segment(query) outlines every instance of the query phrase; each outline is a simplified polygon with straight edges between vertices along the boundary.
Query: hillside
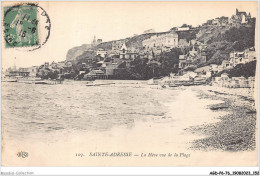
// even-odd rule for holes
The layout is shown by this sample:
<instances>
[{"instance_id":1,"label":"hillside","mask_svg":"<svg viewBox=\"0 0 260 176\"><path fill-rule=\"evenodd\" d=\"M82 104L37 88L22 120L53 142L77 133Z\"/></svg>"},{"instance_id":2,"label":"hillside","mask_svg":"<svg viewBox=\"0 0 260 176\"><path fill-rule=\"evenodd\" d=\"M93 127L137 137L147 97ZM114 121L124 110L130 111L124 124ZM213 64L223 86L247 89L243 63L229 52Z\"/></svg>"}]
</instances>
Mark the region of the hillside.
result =
<instances>
[{"instance_id":1,"label":"hillside","mask_svg":"<svg viewBox=\"0 0 260 176\"><path fill-rule=\"evenodd\" d=\"M139 35L132 37L127 40L126 45L129 47L139 48L142 47L142 41L147 39L151 37L151 36L157 34L155 33L148 33L150 34L145 34Z\"/></svg>"},{"instance_id":2,"label":"hillside","mask_svg":"<svg viewBox=\"0 0 260 176\"><path fill-rule=\"evenodd\" d=\"M249 24L239 25L233 26L229 25L223 26L212 25L204 26L187 31L177 31L179 39L184 39L188 42L193 39L194 39L207 45L207 47L205 50L207 59L206 63L202 64L198 63L194 66L198 68L200 67L212 64L221 64L223 60L228 60L231 51L242 51L247 48L254 47L255 45L254 41L255 37L255 26L254 22ZM93 58L95 54L94 53L90 53L86 50L94 49L102 48L105 50L112 50L112 43L116 41L122 41L122 40L126 42L127 47L142 48L142 41L143 41L158 33L150 33L148 34L143 34L119 40L115 40L102 43L94 47L91 46L91 44L85 44L81 46L75 47L69 50L67 54L67 60L73 60L84 59L88 60ZM187 47L188 50L192 49L192 47Z\"/></svg>"},{"instance_id":3,"label":"hillside","mask_svg":"<svg viewBox=\"0 0 260 176\"><path fill-rule=\"evenodd\" d=\"M207 62L203 65L216 64L220 64L224 60L228 60L229 58L229 53L232 51L242 51L247 48L254 47L255 45L254 41L255 39L255 26L256 25L253 24L249 25L242 25L234 27L235 26L214 26L204 27L199 31L197 35L197 39L201 42L207 44L207 50L206 48L207 58ZM197 65L200 67L202 65Z\"/></svg>"},{"instance_id":4,"label":"hillside","mask_svg":"<svg viewBox=\"0 0 260 176\"><path fill-rule=\"evenodd\" d=\"M96 46L96 48L102 48L106 50L108 50L112 49L112 43L116 41L125 41L128 48L129 47L133 47L138 48L142 47L142 41L147 39L151 37L151 36L157 34L155 33L150 33L148 34L143 34L135 36L120 40L115 40L107 42L102 43Z\"/></svg>"}]
</instances>

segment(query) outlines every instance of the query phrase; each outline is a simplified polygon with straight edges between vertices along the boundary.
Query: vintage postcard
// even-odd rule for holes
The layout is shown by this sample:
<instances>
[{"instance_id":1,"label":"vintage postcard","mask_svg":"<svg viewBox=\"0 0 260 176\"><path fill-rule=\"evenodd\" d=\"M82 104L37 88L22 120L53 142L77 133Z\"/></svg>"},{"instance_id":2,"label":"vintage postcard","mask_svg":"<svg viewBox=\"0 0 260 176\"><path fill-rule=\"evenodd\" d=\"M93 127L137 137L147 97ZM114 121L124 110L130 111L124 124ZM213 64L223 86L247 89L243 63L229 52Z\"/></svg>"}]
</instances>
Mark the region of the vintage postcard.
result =
<instances>
[{"instance_id":1,"label":"vintage postcard","mask_svg":"<svg viewBox=\"0 0 260 176\"><path fill-rule=\"evenodd\" d=\"M118 2L19 2L2 2L1 75L1 112L2 166L258 166L258 66L258 7L256 2Z\"/></svg>"}]
</instances>

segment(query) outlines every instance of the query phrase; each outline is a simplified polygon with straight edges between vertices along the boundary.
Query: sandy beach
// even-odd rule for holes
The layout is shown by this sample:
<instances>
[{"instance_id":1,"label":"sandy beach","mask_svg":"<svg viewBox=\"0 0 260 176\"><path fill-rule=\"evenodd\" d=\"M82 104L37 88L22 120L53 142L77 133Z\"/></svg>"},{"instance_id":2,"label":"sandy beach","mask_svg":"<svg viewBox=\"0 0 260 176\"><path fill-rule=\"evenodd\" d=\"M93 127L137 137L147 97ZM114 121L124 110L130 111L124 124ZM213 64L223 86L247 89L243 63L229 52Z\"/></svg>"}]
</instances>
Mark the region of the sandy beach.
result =
<instances>
[{"instance_id":1,"label":"sandy beach","mask_svg":"<svg viewBox=\"0 0 260 176\"><path fill-rule=\"evenodd\" d=\"M5 160L2 161L3 165L8 166L111 166L207 166L257 166L257 151L255 138L256 124L256 111L254 107L254 100L250 97L245 98L247 89L232 91L225 89L215 88L208 86L193 86L191 87L181 87L174 90L153 90L168 101L157 102L167 109L167 113L160 115L139 119L135 119L132 126L123 125L115 126L106 131L72 131L66 132L57 130L51 133L44 134L44 138L38 139L38 134L22 139L5 136L3 143L2 153ZM90 156L96 152L125 152L132 153L132 157L122 156ZM29 157L25 158L18 158L13 151L22 151L20 150L29 152ZM174 91L173 98L169 97L170 91ZM83 157L76 156L79 152ZM174 153L179 156L174 157ZM170 158L169 153L173 155Z\"/></svg>"}]
</instances>

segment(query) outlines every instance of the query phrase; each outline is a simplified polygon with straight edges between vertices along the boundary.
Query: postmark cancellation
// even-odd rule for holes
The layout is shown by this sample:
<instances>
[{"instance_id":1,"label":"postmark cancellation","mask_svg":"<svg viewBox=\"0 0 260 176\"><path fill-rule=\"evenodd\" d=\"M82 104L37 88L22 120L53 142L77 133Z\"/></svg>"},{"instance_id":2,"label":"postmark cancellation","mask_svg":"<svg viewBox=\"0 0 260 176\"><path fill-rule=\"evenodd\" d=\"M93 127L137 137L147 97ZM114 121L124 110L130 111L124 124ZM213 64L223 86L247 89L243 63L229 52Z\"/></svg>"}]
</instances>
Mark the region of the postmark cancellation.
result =
<instances>
[{"instance_id":1,"label":"postmark cancellation","mask_svg":"<svg viewBox=\"0 0 260 176\"><path fill-rule=\"evenodd\" d=\"M27 3L11 6L3 6L4 16L3 23L4 27L4 31L5 47L8 48L25 48L28 50L34 50L39 48L46 43L50 35L50 30L51 24L50 19L46 11L41 7L36 4L32 3Z\"/></svg>"}]
</instances>

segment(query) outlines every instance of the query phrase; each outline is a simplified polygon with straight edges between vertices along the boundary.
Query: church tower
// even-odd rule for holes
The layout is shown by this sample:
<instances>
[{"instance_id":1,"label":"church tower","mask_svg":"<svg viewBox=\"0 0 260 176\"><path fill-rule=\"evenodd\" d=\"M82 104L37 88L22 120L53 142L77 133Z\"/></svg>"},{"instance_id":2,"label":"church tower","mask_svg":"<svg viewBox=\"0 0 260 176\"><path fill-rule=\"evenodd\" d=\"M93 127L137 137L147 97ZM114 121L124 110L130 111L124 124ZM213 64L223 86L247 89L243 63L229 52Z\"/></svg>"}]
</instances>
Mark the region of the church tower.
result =
<instances>
[{"instance_id":1,"label":"church tower","mask_svg":"<svg viewBox=\"0 0 260 176\"><path fill-rule=\"evenodd\" d=\"M92 46L96 46L97 43L96 38L96 37L95 34L92 42Z\"/></svg>"}]
</instances>

